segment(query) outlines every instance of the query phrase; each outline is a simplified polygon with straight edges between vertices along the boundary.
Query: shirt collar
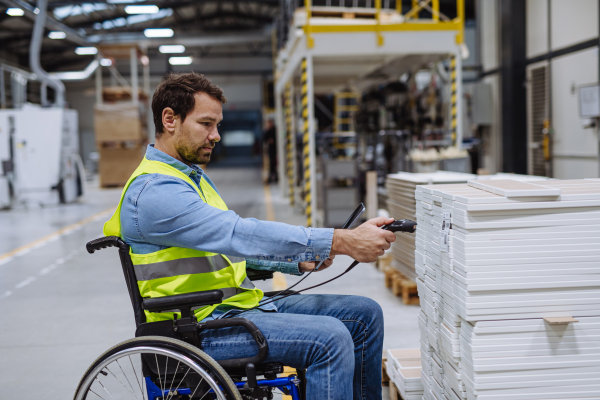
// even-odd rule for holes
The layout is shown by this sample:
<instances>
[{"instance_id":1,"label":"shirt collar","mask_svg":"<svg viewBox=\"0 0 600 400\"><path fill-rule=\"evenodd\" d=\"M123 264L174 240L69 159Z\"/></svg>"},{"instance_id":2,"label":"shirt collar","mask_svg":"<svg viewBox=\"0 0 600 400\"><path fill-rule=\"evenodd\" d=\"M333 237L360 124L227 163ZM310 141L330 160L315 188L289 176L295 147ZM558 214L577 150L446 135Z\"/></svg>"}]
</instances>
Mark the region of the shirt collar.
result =
<instances>
[{"instance_id":1,"label":"shirt collar","mask_svg":"<svg viewBox=\"0 0 600 400\"><path fill-rule=\"evenodd\" d=\"M190 176L194 170L198 175L198 176L202 176L203 172L201 168L194 164L189 166L182 162L159 150L154 147L154 144L149 144L147 148L146 154L146 158L153 161L157 161L165 163Z\"/></svg>"}]
</instances>

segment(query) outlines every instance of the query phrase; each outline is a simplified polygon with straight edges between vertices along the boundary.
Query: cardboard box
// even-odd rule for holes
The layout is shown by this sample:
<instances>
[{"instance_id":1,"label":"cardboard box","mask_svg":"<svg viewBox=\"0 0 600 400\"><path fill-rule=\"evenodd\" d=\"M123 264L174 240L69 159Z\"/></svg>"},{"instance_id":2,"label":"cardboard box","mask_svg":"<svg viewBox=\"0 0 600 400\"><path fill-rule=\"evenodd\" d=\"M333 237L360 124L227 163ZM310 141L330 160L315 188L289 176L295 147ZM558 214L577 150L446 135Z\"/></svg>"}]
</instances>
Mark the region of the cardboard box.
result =
<instances>
[{"instance_id":1,"label":"cardboard box","mask_svg":"<svg viewBox=\"0 0 600 400\"><path fill-rule=\"evenodd\" d=\"M144 155L145 147L141 141L134 146L130 147L101 147L99 150L100 157L99 162L99 169L100 183L101 187L120 187L124 186L132 174L139 165Z\"/></svg>"},{"instance_id":2,"label":"cardboard box","mask_svg":"<svg viewBox=\"0 0 600 400\"><path fill-rule=\"evenodd\" d=\"M139 106L126 103L122 104L103 104L95 106L95 116L94 121L96 142L120 141L140 141L147 137L140 111Z\"/></svg>"}]
</instances>

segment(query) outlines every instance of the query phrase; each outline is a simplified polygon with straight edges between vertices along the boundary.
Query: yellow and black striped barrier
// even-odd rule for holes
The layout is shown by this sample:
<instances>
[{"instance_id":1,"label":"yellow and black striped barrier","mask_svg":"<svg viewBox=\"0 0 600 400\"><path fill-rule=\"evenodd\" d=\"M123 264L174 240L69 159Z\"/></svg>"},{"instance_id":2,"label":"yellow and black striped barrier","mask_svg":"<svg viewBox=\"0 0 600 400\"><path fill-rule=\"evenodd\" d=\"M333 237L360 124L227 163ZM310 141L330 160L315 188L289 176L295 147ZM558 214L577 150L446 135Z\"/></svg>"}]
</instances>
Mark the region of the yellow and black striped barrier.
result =
<instances>
[{"instance_id":1,"label":"yellow and black striped barrier","mask_svg":"<svg viewBox=\"0 0 600 400\"><path fill-rule=\"evenodd\" d=\"M311 180L309 139L310 131L309 126L308 91L307 62L306 58L302 60L301 91L301 108L303 123L303 168L304 186L305 212L307 219L307 226L312 226L313 220L313 212L311 204L312 195Z\"/></svg>"},{"instance_id":2,"label":"yellow and black striped barrier","mask_svg":"<svg viewBox=\"0 0 600 400\"><path fill-rule=\"evenodd\" d=\"M451 84L451 99L450 103L451 115L451 137L452 141L456 141L457 135L457 82L456 59L456 55L452 55L450 64Z\"/></svg>"},{"instance_id":3,"label":"yellow and black striped barrier","mask_svg":"<svg viewBox=\"0 0 600 400\"><path fill-rule=\"evenodd\" d=\"M294 162L293 155L294 137L292 129L293 120L292 115L292 101L291 84L288 82L286 86L285 103L287 141L287 174L289 189L290 206L294 206L295 199L294 186L295 188L294 175Z\"/></svg>"}]
</instances>

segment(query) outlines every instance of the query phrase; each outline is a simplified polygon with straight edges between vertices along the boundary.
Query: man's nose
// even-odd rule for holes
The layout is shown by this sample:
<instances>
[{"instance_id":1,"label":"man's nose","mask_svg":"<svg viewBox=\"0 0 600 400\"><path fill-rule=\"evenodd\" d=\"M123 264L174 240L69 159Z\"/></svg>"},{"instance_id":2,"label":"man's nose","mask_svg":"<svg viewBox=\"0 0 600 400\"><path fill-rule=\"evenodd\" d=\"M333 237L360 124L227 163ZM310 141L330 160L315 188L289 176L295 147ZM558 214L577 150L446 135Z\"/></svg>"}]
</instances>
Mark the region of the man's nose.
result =
<instances>
[{"instance_id":1,"label":"man's nose","mask_svg":"<svg viewBox=\"0 0 600 400\"><path fill-rule=\"evenodd\" d=\"M215 126L215 128L209 135L208 139L214 142L219 142L221 138L217 128Z\"/></svg>"}]
</instances>

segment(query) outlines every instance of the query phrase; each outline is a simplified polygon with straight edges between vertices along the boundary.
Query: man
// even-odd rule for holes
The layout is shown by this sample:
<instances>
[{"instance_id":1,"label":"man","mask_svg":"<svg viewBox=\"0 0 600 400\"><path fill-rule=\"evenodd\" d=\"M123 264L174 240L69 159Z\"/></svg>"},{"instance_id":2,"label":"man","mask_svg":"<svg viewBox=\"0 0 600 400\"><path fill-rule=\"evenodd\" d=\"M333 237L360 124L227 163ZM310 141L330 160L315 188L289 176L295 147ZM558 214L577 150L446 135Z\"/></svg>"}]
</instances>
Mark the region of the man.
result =
<instances>
[{"instance_id":1,"label":"man","mask_svg":"<svg viewBox=\"0 0 600 400\"><path fill-rule=\"evenodd\" d=\"M145 297L158 297L220 288L225 294L222 305L205 307L194 311L199 320L231 314L257 306L264 295L246 278L246 267L300 274L312 270L318 261L325 260L324 266L329 266L336 254L346 254L361 262L373 262L395 239L395 235L378 227L394 220L382 218L373 219L352 230L316 229L240 217L227 209L214 184L197 165L208 163L214 144L219 141L218 126L222 118L222 105L226 100L221 89L199 74L169 74L156 90L152 102L157 143L148 147L145 158L125 187L119 206L112 219L105 224L104 235L119 235L129 244L141 295ZM381 399L381 361L383 334L382 308L372 300L358 296L316 295L307 294L285 298L246 313L242 316L254 322L267 338L269 345L268 362L278 361L295 368L307 368L307 398L313 400ZM255 342L244 329L229 328L201 332L202 349L216 359L250 357L256 353ZM146 313L147 321L173 319L172 313Z\"/></svg>"}]
</instances>

